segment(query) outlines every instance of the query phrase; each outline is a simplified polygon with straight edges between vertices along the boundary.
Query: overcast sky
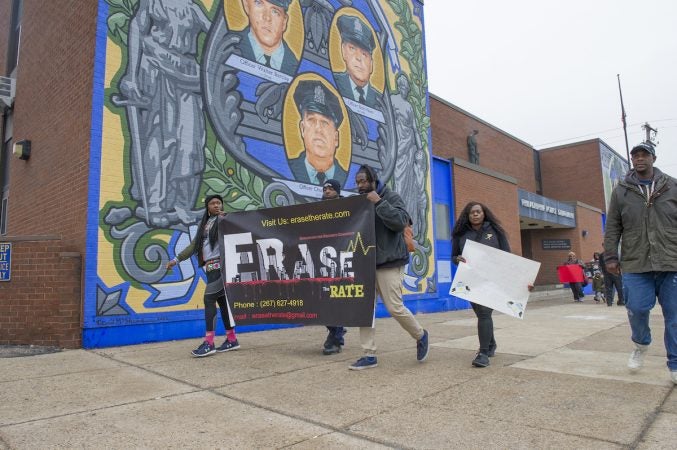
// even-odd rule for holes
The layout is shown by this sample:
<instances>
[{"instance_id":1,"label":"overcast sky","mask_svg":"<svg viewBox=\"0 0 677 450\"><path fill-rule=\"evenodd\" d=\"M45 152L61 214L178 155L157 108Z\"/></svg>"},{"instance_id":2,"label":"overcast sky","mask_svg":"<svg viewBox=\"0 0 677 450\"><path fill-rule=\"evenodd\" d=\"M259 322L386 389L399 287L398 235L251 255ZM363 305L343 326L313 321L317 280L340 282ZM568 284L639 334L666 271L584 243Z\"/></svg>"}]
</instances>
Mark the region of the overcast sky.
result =
<instances>
[{"instance_id":1,"label":"overcast sky","mask_svg":"<svg viewBox=\"0 0 677 450\"><path fill-rule=\"evenodd\" d=\"M641 125L647 122L658 130L656 167L673 176L677 176L677 0L490 0L472 1L424 0L429 91L539 149L599 137L622 156L626 155L617 77L620 73L628 127L629 148L646 137Z\"/></svg>"}]
</instances>

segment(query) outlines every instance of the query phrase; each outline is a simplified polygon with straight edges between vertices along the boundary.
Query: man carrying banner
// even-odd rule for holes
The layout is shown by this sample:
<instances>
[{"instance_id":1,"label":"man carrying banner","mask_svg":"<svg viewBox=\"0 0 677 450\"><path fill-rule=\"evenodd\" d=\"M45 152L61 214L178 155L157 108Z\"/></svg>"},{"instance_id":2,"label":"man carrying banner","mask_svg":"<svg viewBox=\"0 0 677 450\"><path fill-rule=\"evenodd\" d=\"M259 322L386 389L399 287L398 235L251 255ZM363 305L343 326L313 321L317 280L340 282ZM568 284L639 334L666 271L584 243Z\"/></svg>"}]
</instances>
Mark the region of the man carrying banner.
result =
<instances>
[{"instance_id":1,"label":"man carrying banner","mask_svg":"<svg viewBox=\"0 0 677 450\"><path fill-rule=\"evenodd\" d=\"M328 334L323 346L323 355L330 355L342 352L341 348L344 344L344 336L347 330L342 326L327 326ZM328 200L340 198L341 185L337 180L331 179L324 182L322 200Z\"/></svg>"},{"instance_id":2,"label":"man carrying banner","mask_svg":"<svg viewBox=\"0 0 677 450\"><path fill-rule=\"evenodd\" d=\"M367 165L362 165L354 178L360 194L365 194L375 207L376 265L376 288L390 314L417 342L417 361L422 362L428 357L428 332L424 330L408 308L404 306L402 297L403 267L409 262L409 255L402 232L410 219L401 197L379 181L375 171ZM365 355L349 367L352 370L361 370L377 367L375 336L375 324L370 327L360 327L360 339Z\"/></svg>"}]
</instances>

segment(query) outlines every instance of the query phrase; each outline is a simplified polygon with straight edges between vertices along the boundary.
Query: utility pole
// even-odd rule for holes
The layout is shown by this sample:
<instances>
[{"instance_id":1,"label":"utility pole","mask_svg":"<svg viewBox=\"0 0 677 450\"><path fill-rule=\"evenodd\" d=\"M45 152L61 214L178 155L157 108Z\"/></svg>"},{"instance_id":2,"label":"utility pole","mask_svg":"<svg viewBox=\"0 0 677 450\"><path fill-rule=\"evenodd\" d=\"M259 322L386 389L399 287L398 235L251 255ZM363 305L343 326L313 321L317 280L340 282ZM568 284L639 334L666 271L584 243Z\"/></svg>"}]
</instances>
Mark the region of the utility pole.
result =
<instances>
[{"instance_id":1,"label":"utility pole","mask_svg":"<svg viewBox=\"0 0 677 450\"><path fill-rule=\"evenodd\" d=\"M644 129L646 133L646 137L645 141L646 143L655 147L657 144L657 142L655 142L658 130L651 127L649 123L645 121L645 124L641 126Z\"/></svg>"},{"instance_id":2,"label":"utility pole","mask_svg":"<svg viewBox=\"0 0 677 450\"><path fill-rule=\"evenodd\" d=\"M628 166L629 168L631 163L628 141L627 132L626 114L623 103L623 100L620 79L620 74L617 74L618 84L621 104L622 114L622 120L625 139L626 151Z\"/></svg>"}]
</instances>

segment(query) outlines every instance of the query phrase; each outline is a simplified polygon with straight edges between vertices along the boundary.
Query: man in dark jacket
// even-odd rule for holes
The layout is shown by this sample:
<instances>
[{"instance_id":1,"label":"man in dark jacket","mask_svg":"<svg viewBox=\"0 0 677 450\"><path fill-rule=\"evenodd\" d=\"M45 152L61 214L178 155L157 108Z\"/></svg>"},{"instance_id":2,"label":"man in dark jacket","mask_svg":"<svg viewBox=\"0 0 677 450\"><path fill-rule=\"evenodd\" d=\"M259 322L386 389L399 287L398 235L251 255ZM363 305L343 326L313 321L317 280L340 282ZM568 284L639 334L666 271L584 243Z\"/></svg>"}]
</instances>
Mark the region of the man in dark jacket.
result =
<instances>
[{"instance_id":1,"label":"man in dark jacket","mask_svg":"<svg viewBox=\"0 0 677 450\"><path fill-rule=\"evenodd\" d=\"M641 143L631 150L632 169L613 191L607 215L604 246L607 271L617 275L620 269L619 265L618 246L621 240L621 266L626 306L635 346L627 365L633 371L642 367L645 354L651 341L651 331L649 327L649 315L657 300L662 308L665 324L664 340L667 353L667 364L673 383L677 384L677 181L653 166L656 159L655 150L651 143Z\"/></svg>"},{"instance_id":2,"label":"man in dark jacket","mask_svg":"<svg viewBox=\"0 0 677 450\"><path fill-rule=\"evenodd\" d=\"M323 346L323 355L330 355L342 352L341 348L344 344L344 336L346 332L345 328L342 326L327 326L328 334ZM336 179L329 179L324 182L322 200L340 199L341 185Z\"/></svg>"},{"instance_id":3,"label":"man in dark jacket","mask_svg":"<svg viewBox=\"0 0 677 450\"><path fill-rule=\"evenodd\" d=\"M417 341L417 360L422 363L428 356L428 332L424 330L408 308L404 306L402 296L403 269L409 260L409 255L403 235L403 230L410 220L401 197L380 182L374 170L366 165L362 165L354 178L360 194L365 194L375 207L376 267L376 289L391 316ZM375 324L370 327L360 327L360 339L365 355L349 367L352 371L377 367L375 336Z\"/></svg>"}]
</instances>

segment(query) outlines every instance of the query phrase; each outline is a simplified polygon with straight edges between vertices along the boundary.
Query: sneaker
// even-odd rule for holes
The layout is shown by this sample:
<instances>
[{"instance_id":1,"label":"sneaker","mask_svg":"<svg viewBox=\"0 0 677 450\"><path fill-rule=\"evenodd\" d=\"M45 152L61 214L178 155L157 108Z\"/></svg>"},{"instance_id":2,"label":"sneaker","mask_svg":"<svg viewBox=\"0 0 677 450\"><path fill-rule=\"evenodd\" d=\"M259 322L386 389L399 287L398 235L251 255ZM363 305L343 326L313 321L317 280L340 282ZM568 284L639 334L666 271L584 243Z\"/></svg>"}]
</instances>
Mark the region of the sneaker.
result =
<instances>
[{"instance_id":1,"label":"sneaker","mask_svg":"<svg viewBox=\"0 0 677 450\"><path fill-rule=\"evenodd\" d=\"M428 332L424 329L424 334L417 342L417 361L421 362L425 361L428 356L429 347L428 336Z\"/></svg>"},{"instance_id":2,"label":"sneaker","mask_svg":"<svg viewBox=\"0 0 677 450\"><path fill-rule=\"evenodd\" d=\"M213 344L209 344L206 340L196 349L190 352L193 357L204 357L212 355L216 352L215 346Z\"/></svg>"},{"instance_id":3,"label":"sneaker","mask_svg":"<svg viewBox=\"0 0 677 450\"><path fill-rule=\"evenodd\" d=\"M617 306L625 306L625 302L617 302Z\"/></svg>"},{"instance_id":4,"label":"sneaker","mask_svg":"<svg viewBox=\"0 0 677 450\"><path fill-rule=\"evenodd\" d=\"M486 353L488 357L494 357L497 346L494 342L489 348L488 352Z\"/></svg>"},{"instance_id":5,"label":"sneaker","mask_svg":"<svg viewBox=\"0 0 677 450\"><path fill-rule=\"evenodd\" d=\"M645 353L648 351L648 345L643 345L635 343L636 348L632 352L628 361L628 368L632 371L637 371L643 366Z\"/></svg>"},{"instance_id":6,"label":"sneaker","mask_svg":"<svg viewBox=\"0 0 677 450\"><path fill-rule=\"evenodd\" d=\"M472 363L473 366L480 368L486 367L490 365L490 361L488 356L484 353L478 351Z\"/></svg>"},{"instance_id":7,"label":"sneaker","mask_svg":"<svg viewBox=\"0 0 677 450\"><path fill-rule=\"evenodd\" d=\"M337 344L332 342L333 343L325 343L324 347L323 348L323 354L325 355L329 355L336 354L341 352L341 346Z\"/></svg>"},{"instance_id":8,"label":"sneaker","mask_svg":"<svg viewBox=\"0 0 677 450\"><path fill-rule=\"evenodd\" d=\"M361 370L373 368L377 367L377 358L374 356L364 356L348 367L351 370Z\"/></svg>"},{"instance_id":9,"label":"sneaker","mask_svg":"<svg viewBox=\"0 0 677 450\"><path fill-rule=\"evenodd\" d=\"M220 346L214 351L218 352L227 352L232 350L236 350L240 348L239 342L236 340L231 342L227 340Z\"/></svg>"},{"instance_id":10,"label":"sneaker","mask_svg":"<svg viewBox=\"0 0 677 450\"><path fill-rule=\"evenodd\" d=\"M674 384L677 384L677 370L673 370L669 373L671 374L671 379Z\"/></svg>"}]
</instances>

